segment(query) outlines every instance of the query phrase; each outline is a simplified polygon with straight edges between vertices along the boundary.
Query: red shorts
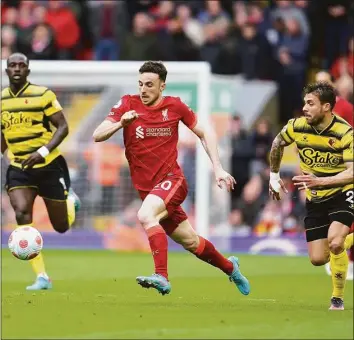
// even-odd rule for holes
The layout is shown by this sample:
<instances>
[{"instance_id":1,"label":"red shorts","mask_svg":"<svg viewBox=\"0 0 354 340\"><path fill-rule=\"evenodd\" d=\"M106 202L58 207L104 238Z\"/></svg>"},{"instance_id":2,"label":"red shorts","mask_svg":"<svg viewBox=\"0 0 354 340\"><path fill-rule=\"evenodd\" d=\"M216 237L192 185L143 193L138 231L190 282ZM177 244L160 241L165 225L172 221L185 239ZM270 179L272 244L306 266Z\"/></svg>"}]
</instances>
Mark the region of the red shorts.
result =
<instances>
[{"instance_id":1,"label":"red shorts","mask_svg":"<svg viewBox=\"0 0 354 340\"><path fill-rule=\"evenodd\" d=\"M168 213L168 217L160 221L160 224L164 229L169 236L180 224L188 218L181 206L187 195L188 191L188 186L185 178L183 177L172 176L164 179L158 184L150 191L139 191L139 195L143 201L149 193L157 196L161 198L164 202Z\"/></svg>"}]
</instances>

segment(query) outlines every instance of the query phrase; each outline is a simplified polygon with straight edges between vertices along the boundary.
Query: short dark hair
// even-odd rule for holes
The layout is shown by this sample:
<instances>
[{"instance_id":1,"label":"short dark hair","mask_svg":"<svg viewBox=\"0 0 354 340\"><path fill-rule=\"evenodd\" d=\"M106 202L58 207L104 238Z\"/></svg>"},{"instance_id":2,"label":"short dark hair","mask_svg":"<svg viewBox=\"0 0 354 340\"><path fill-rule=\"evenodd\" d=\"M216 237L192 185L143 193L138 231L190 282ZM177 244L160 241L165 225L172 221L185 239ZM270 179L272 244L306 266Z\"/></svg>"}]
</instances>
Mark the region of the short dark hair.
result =
<instances>
[{"instance_id":1,"label":"short dark hair","mask_svg":"<svg viewBox=\"0 0 354 340\"><path fill-rule=\"evenodd\" d=\"M336 102L336 93L335 89L332 85L327 82L315 82L317 83L312 83L307 85L304 89L304 96L311 93L315 94L319 99L321 103L322 104L327 103L331 104L330 105L332 111L334 107Z\"/></svg>"},{"instance_id":2,"label":"short dark hair","mask_svg":"<svg viewBox=\"0 0 354 340\"><path fill-rule=\"evenodd\" d=\"M8 57L7 62L7 67L9 64L11 59L14 58L20 58L24 59L24 60L28 67L29 65L29 61L28 57L24 54L22 53L17 52L13 53Z\"/></svg>"},{"instance_id":3,"label":"short dark hair","mask_svg":"<svg viewBox=\"0 0 354 340\"><path fill-rule=\"evenodd\" d=\"M160 61L147 61L140 67L139 72L140 73L153 73L158 74L159 78L163 81L165 82L166 80L167 74L167 70L163 63Z\"/></svg>"}]
</instances>

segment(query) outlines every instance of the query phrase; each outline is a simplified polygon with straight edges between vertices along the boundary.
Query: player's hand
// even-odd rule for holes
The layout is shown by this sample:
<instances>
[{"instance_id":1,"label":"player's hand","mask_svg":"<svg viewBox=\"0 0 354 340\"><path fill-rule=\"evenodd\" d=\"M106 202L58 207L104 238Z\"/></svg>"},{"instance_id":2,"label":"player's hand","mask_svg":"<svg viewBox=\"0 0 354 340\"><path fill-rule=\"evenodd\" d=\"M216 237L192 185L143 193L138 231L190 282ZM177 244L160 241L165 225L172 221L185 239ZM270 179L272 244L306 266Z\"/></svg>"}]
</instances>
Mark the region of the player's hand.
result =
<instances>
[{"instance_id":1,"label":"player's hand","mask_svg":"<svg viewBox=\"0 0 354 340\"><path fill-rule=\"evenodd\" d=\"M223 184L227 184L226 185L228 192L235 189L234 188L236 181L233 176L232 176L227 172L221 168L216 170L215 171L215 176L217 184L220 187L218 188L223 188Z\"/></svg>"},{"instance_id":2,"label":"player's hand","mask_svg":"<svg viewBox=\"0 0 354 340\"><path fill-rule=\"evenodd\" d=\"M269 187L269 194L272 199L277 201L281 200L280 191L281 189L284 193L288 193L288 191L286 188L284 183L281 179L278 173L277 174L273 173L272 175L272 172L270 176Z\"/></svg>"},{"instance_id":3,"label":"player's hand","mask_svg":"<svg viewBox=\"0 0 354 340\"><path fill-rule=\"evenodd\" d=\"M129 125L135 120L138 118L138 113L134 110L130 110L132 111L125 112L122 116L120 121L123 128Z\"/></svg>"},{"instance_id":4,"label":"player's hand","mask_svg":"<svg viewBox=\"0 0 354 340\"><path fill-rule=\"evenodd\" d=\"M45 162L45 159L37 152L33 152L22 164L22 170L29 169L31 169L34 165Z\"/></svg>"},{"instance_id":5,"label":"player's hand","mask_svg":"<svg viewBox=\"0 0 354 340\"><path fill-rule=\"evenodd\" d=\"M311 189L321 186L321 178L316 177L315 175L311 174L304 173L303 175L294 176L292 179L294 183L294 186L297 187L299 191L308 189L312 188Z\"/></svg>"}]
</instances>

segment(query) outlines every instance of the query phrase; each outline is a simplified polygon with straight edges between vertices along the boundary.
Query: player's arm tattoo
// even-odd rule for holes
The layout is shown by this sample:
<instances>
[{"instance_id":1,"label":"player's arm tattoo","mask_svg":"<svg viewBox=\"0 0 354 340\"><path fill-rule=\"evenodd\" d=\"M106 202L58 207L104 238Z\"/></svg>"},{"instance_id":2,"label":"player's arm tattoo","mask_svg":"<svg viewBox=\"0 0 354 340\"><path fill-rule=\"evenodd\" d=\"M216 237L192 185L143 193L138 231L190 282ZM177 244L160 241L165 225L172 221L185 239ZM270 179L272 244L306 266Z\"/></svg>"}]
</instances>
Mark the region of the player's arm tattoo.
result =
<instances>
[{"instance_id":1,"label":"player's arm tattoo","mask_svg":"<svg viewBox=\"0 0 354 340\"><path fill-rule=\"evenodd\" d=\"M68 135L69 131L68 125L65 117L62 111L60 111L48 117L50 121L56 128L56 130L52 138L48 144L47 143L46 148L50 151L51 151L61 144L65 137Z\"/></svg>"},{"instance_id":2,"label":"player's arm tattoo","mask_svg":"<svg viewBox=\"0 0 354 340\"><path fill-rule=\"evenodd\" d=\"M277 173L279 172L285 146L287 146L287 144L281 136L282 135L278 134L273 141L270 153L270 168L271 172Z\"/></svg>"}]
</instances>

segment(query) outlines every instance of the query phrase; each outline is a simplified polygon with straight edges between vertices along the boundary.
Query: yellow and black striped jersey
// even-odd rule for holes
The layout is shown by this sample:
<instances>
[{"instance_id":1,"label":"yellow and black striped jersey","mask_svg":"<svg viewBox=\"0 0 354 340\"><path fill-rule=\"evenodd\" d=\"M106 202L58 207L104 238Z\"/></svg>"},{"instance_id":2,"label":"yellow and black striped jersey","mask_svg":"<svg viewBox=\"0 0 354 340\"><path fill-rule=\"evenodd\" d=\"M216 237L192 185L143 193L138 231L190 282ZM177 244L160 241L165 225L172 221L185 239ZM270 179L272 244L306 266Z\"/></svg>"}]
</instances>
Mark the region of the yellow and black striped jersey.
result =
<instances>
[{"instance_id":1,"label":"yellow and black striped jersey","mask_svg":"<svg viewBox=\"0 0 354 340\"><path fill-rule=\"evenodd\" d=\"M28 157L32 153L48 143L52 139L53 133L50 126L48 117L62 110L62 108L55 95L52 91L45 87L27 83L17 94L13 94L9 87L2 90L1 99L1 129L7 143L11 164L15 166L21 167L21 162ZM56 147L46 158L45 162L34 166L35 168L42 167L48 164L61 154Z\"/></svg>"},{"instance_id":2,"label":"yellow and black striped jersey","mask_svg":"<svg viewBox=\"0 0 354 340\"><path fill-rule=\"evenodd\" d=\"M308 124L305 117L290 120L281 131L280 134L284 141L289 145L295 142L298 150L301 170L305 173L311 173L318 177L332 176L338 174L346 169L345 162L353 162L353 129L345 120L334 114L331 123L323 130L319 132L313 127ZM307 198L315 202L325 200L337 193L354 187L352 183L344 187L338 187L315 190L307 190Z\"/></svg>"}]
</instances>

